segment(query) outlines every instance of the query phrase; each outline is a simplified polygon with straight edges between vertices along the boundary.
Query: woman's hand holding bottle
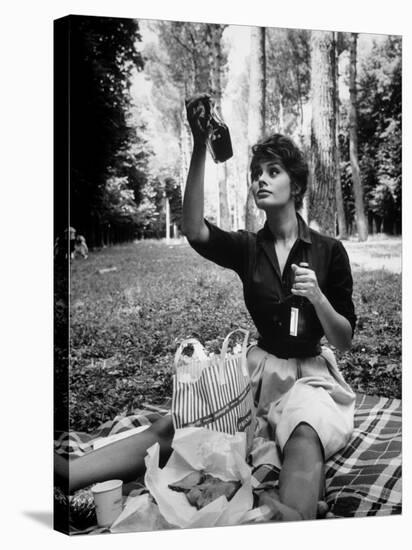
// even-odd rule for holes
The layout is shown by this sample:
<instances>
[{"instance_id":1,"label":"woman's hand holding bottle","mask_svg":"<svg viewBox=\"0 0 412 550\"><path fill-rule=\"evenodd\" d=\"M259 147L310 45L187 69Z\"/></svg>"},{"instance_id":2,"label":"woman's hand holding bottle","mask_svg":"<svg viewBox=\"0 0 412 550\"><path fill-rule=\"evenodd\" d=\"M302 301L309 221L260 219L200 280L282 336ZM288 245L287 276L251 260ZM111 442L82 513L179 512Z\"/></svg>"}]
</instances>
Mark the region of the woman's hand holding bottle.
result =
<instances>
[{"instance_id":1,"label":"woman's hand holding bottle","mask_svg":"<svg viewBox=\"0 0 412 550\"><path fill-rule=\"evenodd\" d=\"M297 296L301 296L306 298L314 305L321 302L324 298L324 296L319 286L315 272L307 267L308 264L299 265L292 264L292 268L295 276L294 280L294 284L291 290L292 293Z\"/></svg>"},{"instance_id":2,"label":"woman's hand holding bottle","mask_svg":"<svg viewBox=\"0 0 412 550\"><path fill-rule=\"evenodd\" d=\"M188 122L192 132L195 144L206 144L210 131L210 105L211 97L207 94L198 94L185 101Z\"/></svg>"}]
</instances>

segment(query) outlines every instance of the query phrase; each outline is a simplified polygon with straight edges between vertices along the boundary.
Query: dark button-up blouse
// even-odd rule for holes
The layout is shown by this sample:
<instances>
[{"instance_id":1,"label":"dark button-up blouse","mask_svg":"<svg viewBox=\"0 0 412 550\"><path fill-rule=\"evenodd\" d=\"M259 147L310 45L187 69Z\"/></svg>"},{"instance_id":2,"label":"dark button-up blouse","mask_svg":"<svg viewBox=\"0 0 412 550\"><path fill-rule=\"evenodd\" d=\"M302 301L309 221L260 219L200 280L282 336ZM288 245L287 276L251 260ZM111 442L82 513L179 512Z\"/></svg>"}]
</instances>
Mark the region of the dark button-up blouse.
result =
<instances>
[{"instance_id":1,"label":"dark button-up blouse","mask_svg":"<svg viewBox=\"0 0 412 550\"><path fill-rule=\"evenodd\" d=\"M223 267L233 269L242 280L245 303L260 335L258 345L269 352L281 358L316 356L321 352L320 340L324 334L322 326L312 305L307 299L298 298L290 293L293 282L293 271L290 266L294 263L307 262L310 269L315 271L320 288L336 311L347 319L354 331L356 319L352 297L353 283L348 255L341 242L310 229L298 213L298 237L291 250L281 275L274 244L274 238L267 223L257 234L241 230L236 232L225 231L205 220L210 232L210 238L207 243L190 242L191 246L204 257ZM296 337L290 334L291 307L299 307L300 327L299 332Z\"/></svg>"}]
</instances>

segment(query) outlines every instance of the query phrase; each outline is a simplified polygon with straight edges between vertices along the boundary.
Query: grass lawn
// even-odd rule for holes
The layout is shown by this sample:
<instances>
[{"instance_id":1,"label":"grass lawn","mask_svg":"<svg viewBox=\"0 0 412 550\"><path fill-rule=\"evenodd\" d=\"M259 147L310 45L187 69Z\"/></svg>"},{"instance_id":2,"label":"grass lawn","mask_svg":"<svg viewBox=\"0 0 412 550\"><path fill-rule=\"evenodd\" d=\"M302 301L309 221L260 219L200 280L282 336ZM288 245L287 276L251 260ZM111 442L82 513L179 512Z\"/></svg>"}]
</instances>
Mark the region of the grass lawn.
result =
<instances>
[{"instance_id":1,"label":"grass lawn","mask_svg":"<svg viewBox=\"0 0 412 550\"><path fill-rule=\"evenodd\" d=\"M195 335L210 351L219 351L224 335L240 325L256 333L243 302L241 282L235 273L216 266L200 257L183 241L168 245L164 242L148 240L104 249L90 254L88 260L74 260L71 267L70 396L71 429L88 431L118 414L130 412L145 402L159 403L171 394L171 380L174 354L179 340ZM346 378L356 391L393 397L401 397L401 286L400 265L401 239L388 239L384 241L374 240L361 244L350 241L345 243L353 265L355 306L358 317L358 325L351 352L336 355ZM114 271L98 272L116 266Z\"/></svg>"}]
</instances>

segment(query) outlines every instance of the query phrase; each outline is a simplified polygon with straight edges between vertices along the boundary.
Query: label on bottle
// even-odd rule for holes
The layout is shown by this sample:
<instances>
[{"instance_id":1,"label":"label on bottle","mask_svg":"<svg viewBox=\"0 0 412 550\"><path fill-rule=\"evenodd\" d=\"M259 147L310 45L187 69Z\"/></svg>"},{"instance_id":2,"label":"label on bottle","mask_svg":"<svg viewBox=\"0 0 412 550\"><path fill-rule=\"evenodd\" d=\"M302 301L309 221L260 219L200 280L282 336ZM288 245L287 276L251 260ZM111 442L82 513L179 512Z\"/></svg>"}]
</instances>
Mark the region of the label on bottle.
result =
<instances>
[{"instance_id":1,"label":"label on bottle","mask_svg":"<svg viewBox=\"0 0 412 550\"><path fill-rule=\"evenodd\" d=\"M293 336L297 336L298 332L299 311L299 309L295 307L291 307L290 324L290 335Z\"/></svg>"}]
</instances>

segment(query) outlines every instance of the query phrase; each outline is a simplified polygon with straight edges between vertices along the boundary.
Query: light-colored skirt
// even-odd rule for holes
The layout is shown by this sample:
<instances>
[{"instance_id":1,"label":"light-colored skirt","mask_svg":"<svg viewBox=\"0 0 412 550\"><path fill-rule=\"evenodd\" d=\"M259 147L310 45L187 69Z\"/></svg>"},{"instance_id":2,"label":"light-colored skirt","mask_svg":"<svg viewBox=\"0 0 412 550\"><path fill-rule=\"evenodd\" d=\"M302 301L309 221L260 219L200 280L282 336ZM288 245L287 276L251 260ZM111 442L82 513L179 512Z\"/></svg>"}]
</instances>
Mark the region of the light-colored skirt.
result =
<instances>
[{"instance_id":1,"label":"light-colored skirt","mask_svg":"<svg viewBox=\"0 0 412 550\"><path fill-rule=\"evenodd\" d=\"M338 368L334 354L329 348L323 347L320 355L315 357L282 359L268 353L257 346L251 346L247 353L248 365L256 405L257 427L256 436L275 441L281 451L298 424L307 423L316 431L323 446L325 460L347 445L352 433L354 418L355 394L345 381Z\"/></svg>"}]
</instances>

